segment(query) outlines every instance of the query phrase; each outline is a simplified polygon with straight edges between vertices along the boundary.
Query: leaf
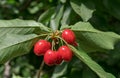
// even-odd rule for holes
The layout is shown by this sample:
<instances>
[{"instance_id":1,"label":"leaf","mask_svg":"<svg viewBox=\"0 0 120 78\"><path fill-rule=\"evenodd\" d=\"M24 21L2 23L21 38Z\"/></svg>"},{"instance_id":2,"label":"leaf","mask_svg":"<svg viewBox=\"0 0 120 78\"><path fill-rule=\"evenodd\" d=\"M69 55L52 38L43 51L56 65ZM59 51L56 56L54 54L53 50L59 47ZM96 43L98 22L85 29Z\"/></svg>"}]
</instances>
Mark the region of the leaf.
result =
<instances>
[{"instance_id":1,"label":"leaf","mask_svg":"<svg viewBox=\"0 0 120 78\"><path fill-rule=\"evenodd\" d=\"M77 50L77 49L70 45L69 46L77 57L82 61L92 70L101 78L115 78L115 76L107 72L105 72L103 68L89 57L82 49Z\"/></svg>"},{"instance_id":2,"label":"leaf","mask_svg":"<svg viewBox=\"0 0 120 78\"><path fill-rule=\"evenodd\" d=\"M49 21L55 10L55 8L53 7L49 9L42 14L40 16L38 20L38 22L40 22L44 23L48 21Z\"/></svg>"},{"instance_id":3,"label":"leaf","mask_svg":"<svg viewBox=\"0 0 120 78\"><path fill-rule=\"evenodd\" d=\"M13 19L15 20L0 20L0 34L1 32L0 36L4 35L3 36L7 33L5 32L9 33L20 34L29 34L33 32L34 30L34 28L39 27L39 24L34 21L29 20L29 21L22 20L18 19Z\"/></svg>"},{"instance_id":4,"label":"leaf","mask_svg":"<svg viewBox=\"0 0 120 78\"><path fill-rule=\"evenodd\" d=\"M87 1L83 3L83 0L71 0L70 4L71 2L71 6L76 13L80 16L82 16L80 17L84 20L82 21L87 21L92 17L92 13L96 10L94 10L94 6L93 5L95 4L88 2L90 1ZM88 6L87 5L89 5L89 3L91 7L92 5L92 8ZM86 4L86 5L85 5L85 4Z\"/></svg>"},{"instance_id":5,"label":"leaf","mask_svg":"<svg viewBox=\"0 0 120 78\"><path fill-rule=\"evenodd\" d=\"M0 64L7 62L6 61L18 56L28 53L31 49L33 45L34 41L35 43L35 38L39 37L38 36L34 34L26 35L19 35L11 34L7 34L4 38L0 38Z\"/></svg>"},{"instance_id":6,"label":"leaf","mask_svg":"<svg viewBox=\"0 0 120 78\"><path fill-rule=\"evenodd\" d=\"M7 33L11 34L9 33L16 34L26 34L39 33L40 35L41 31L44 32L50 32L51 30L43 25L43 24L35 22L36 21L30 20L26 20L14 19L12 20L0 20L0 34L1 32L0 37L1 37L5 35ZM37 32L35 31L38 30Z\"/></svg>"},{"instance_id":7,"label":"leaf","mask_svg":"<svg viewBox=\"0 0 120 78\"><path fill-rule=\"evenodd\" d=\"M34 41L36 41L35 37L36 38L39 36L34 34L42 34L44 31L44 33L48 33L52 31L51 30L40 23L38 23L34 21L30 20L25 20L15 19L13 20L0 20L0 34L1 32L0 37L0 64L1 64L15 57L28 53L31 49L33 45Z\"/></svg>"},{"instance_id":8,"label":"leaf","mask_svg":"<svg viewBox=\"0 0 120 78\"><path fill-rule=\"evenodd\" d=\"M96 74L91 70L87 67L82 68L84 69L82 73L82 78L97 78Z\"/></svg>"},{"instance_id":9,"label":"leaf","mask_svg":"<svg viewBox=\"0 0 120 78\"><path fill-rule=\"evenodd\" d=\"M58 78L64 75L67 71L68 64L64 62L60 65L56 66L52 76L51 78Z\"/></svg>"},{"instance_id":10,"label":"leaf","mask_svg":"<svg viewBox=\"0 0 120 78\"><path fill-rule=\"evenodd\" d=\"M61 25L63 26L64 25L68 25L70 20L71 8L69 7L67 7L65 11L61 20Z\"/></svg>"},{"instance_id":11,"label":"leaf","mask_svg":"<svg viewBox=\"0 0 120 78\"><path fill-rule=\"evenodd\" d=\"M87 22L79 22L75 24L76 25L71 26L71 28L74 32L75 31L77 39L79 42L79 46L83 49L88 52L103 51L114 49L114 45L119 41L120 41L120 36L116 34L113 32L106 32L100 31L94 28L93 28L91 24Z\"/></svg>"},{"instance_id":12,"label":"leaf","mask_svg":"<svg viewBox=\"0 0 120 78\"><path fill-rule=\"evenodd\" d=\"M50 24L50 26L54 31L58 29L59 28L60 20L62 17L64 9L64 7L65 6L59 5L56 12L51 19Z\"/></svg>"},{"instance_id":13,"label":"leaf","mask_svg":"<svg viewBox=\"0 0 120 78\"><path fill-rule=\"evenodd\" d=\"M12 74L12 78L22 78L22 77L18 75Z\"/></svg>"}]
</instances>

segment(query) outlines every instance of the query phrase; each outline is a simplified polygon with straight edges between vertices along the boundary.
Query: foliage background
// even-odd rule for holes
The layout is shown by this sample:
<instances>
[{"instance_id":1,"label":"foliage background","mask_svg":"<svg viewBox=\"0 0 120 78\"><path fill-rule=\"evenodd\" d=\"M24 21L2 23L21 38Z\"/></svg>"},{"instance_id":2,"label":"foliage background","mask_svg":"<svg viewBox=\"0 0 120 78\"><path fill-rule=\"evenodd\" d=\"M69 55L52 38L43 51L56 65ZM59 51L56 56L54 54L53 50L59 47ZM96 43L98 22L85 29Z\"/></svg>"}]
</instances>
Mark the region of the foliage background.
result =
<instances>
[{"instance_id":1,"label":"foliage background","mask_svg":"<svg viewBox=\"0 0 120 78\"><path fill-rule=\"evenodd\" d=\"M41 22L45 25L49 26L49 24L48 22L52 19L50 18L55 12L60 13L60 12L56 10L62 10L61 7L64 6L64 13L62 13L58 16L61 17L65 15L63 14L67 14L65 18L70 20L68 20L66 21L68 25L70 25L74 24L79 21L86 21L88 20L95 28L100 30L103 31L110 31L120 34L120 10L120 1L118 0L71 0L74 4L74 1L77 1L82 3L88 7L88 10L82 10L79 17L79 14L72 8L69 0L1 0L0 3L0 19L14 19L16 18L40 21ZM98 78L98 76L82 62L75 57L73 57L73 59L71 62L62 64L62 66L50 67L49 68L46 64L44 67L42 74L43 74L43 78L48 78L53 77L53 78L57 77L70 78L94 78ZM18 57L13 59L9 61L10 70L9 75L12 77L18 78L21 77L32 77L30 78L36 77L36 73L42 60L42 57L39 57L35 56L32 49L30 53L23 56ZM115 78L120 78L120 43L117 43L114 49L106 52L99 51L90 53L88 53L92 58L94 60L104 68L104 70L113 74L117 77ZM50 8L54 8L54 10L51 10L48 16L46 17L40 17L45 20L42 20L38 17L46 11L50 9ZM4 65L0 65L0 78L3 78L5 71L6 66ZM58 19L63 20L59 22L59 25L64 25L65 20L64 20L61 18ZM83 7L85 6L81 6L79 7ZM89 19L87 18L92 17ZM57 74L55 73L58 72Z\"/></svg>"}]
</instances>

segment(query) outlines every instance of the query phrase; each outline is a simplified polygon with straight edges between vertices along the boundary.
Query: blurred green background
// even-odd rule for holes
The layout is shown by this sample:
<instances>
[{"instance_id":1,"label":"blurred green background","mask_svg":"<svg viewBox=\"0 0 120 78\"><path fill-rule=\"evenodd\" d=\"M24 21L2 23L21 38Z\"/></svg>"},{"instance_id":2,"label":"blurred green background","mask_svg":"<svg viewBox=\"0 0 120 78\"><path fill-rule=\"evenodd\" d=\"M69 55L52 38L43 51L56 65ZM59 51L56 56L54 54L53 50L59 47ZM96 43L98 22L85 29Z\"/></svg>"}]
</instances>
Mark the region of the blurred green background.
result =
<instances>
[{"instance_id":1,"label":"blurred green background","mask_svg":"<svg viewBox=\"0 0 120 78\"><path fill-rule=\"evenodd\" d=\"M55 8L51 14L46 17L46 20L40 21L44 24L48 26L49 24L50 18L56 11L60 9L61 5L64 5L64 12L62 16L66 13L69 18L68 23L69 25L74 24L79 21L82 21L81 17L78 16L72 9L69 0L0 0L0 19L3 20L3 19L6 20L18 18L28 20L34 20L38 21L40 15L52 8ZM86 3L87 6L91 8L94 8L95 10L92 17L89 21L95 28L104 31L110 31L120 34L120 1L118 0L80 0L81 2ZM9 61L5 64L4 65L0 65L0 78L35 78L37 74L36 74L38 70L40 65L43 58L42 56L40 57L35 56L32 49L30 53L26 55L15 58ZM67 78L98 78L98 76L83 63L74 56L71 62L67 63L64 62L63 64L56 66L48 67L50 66L45 65L42 72L42 78ZM117 77L115 78L120 78L120 43L119 43L115 45L115 49L107 52L99 52L89 53L89 56L91 56L93 60L94 60L102 66L105 70L106 71L111 73L115 75ZM8 72L8 77L4 77L6 70L8 66L8 70L11 69ZM69 9L70 10L66 11L68 7ZM68 15L67 13L68 11ZM56 73L57 71L57 75Z\"/></svg>"}]
</instances>

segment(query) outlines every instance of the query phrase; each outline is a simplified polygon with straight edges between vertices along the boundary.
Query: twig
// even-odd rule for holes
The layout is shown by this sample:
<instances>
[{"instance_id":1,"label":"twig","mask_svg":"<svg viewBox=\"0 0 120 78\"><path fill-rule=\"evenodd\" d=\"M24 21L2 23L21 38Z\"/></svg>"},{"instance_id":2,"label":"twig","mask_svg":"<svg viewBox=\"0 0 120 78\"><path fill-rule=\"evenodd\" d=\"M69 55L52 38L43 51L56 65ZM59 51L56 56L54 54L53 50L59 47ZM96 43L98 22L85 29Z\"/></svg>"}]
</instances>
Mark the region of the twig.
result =
<instances>
[{"instance_id":1,"label":"twig","mask_svg":"<svg viewBox=\"0 0 120 78\"><path fill-rule=\"evenodd\" d=\"M9 61L5 63L5 68L3 78L9 78L10 76L10 70L11 68L9 64L11 62Z\"/></svg>"},{"instance_id":2,"label":"twig","mask_svg":"<svg viewBox=\"0 0 120 78\"><path fill-rule=\"evenodd\" d=\"M44 60L43 60L38 71L38 74L37 78L40 78L40 75L44 66Z\"/></svg>"}]
</instances>

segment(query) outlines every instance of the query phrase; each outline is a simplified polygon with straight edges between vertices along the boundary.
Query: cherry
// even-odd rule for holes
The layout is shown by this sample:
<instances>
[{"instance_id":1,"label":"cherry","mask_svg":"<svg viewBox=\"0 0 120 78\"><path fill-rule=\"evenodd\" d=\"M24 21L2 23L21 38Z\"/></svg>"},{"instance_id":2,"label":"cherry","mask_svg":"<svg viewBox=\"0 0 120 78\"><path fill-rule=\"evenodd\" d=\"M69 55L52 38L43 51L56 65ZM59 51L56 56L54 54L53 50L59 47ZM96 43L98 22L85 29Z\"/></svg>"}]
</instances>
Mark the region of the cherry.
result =
<instances>
[{"instance_id":1,"label":"cherry","mask_svg":"<svg viewBox=\"0 0 120 78\"><path fill-rule=\"evenodd\" d=\"M45 40L40 40L35 44L34 48L34 52L37 56L44 55L46 51L50 49L51 47L51 46L50 42L49 42Z\"/></svg>"},{"instance_id":2,"label":"cherry","mask_svg":"<svg viewBox=\"0 0 120 78\"><path fill-rule=\"evenodd\" d=\"M62 37L67 43L72 44L75 42L75 35L73 31L69 29L65 29L64 31L63 29L62 36Z\"/></svg>"},{"instance_id":3,"label":"cherry","mask_svg":"<svg viewBox=\"0 0 120 78\"><path fill-rule=\"evenodd\" d=\"M57 52L50 50L49 50L45 53L44 58L44 60L45 64L48 64L46 65L51 66L55 64L56 60L56 54L55 53Z\"/></svg>"},{"instance_id":4,"label":"cherry","mask_svg":"<svg viewBox=\"0 0 120 78\"><path fill-rule=\"evenodd\" d=\"M62 56L63 60L67 61L67 62L71 60L72 58L72 54L73 56L72 52L68 46L62 46L57 50L59 51L61 56Z\"/></svg>"},{"instance_id":5,"label":"cherry","mask_svg":"<svg viewBox=\"0 0 120 78\"><path fill-rule=\"evenodd\" d=\"M63 61L62 56L61 56L59 51L58 51L54 53L56 54L56 60L55 64L57 65L61 63Z\"/></svg>"}]
</instances>

